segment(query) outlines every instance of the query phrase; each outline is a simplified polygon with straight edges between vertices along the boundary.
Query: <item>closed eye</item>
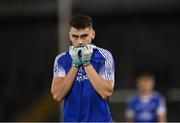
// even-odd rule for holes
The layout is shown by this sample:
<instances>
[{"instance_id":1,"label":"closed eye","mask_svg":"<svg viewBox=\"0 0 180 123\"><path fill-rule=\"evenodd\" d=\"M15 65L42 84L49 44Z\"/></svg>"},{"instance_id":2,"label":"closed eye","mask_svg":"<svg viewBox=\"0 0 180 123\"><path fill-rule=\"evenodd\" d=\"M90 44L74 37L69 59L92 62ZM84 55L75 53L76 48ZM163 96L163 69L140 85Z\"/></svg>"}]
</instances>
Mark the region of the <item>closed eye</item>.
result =
<instances>
[{"instance_id":1,"label":"closed eye","mask_svg":"<svg viewBox=\"0 0 180 123\"><path fill-rule=\"evenodd\" d=\"M84 34L79 37L83 38L86 38L88 35L89 34Z\"/></svg>"},{"instance_id":2,"label":"closed eye","mask_svg":"<svg viewBox=\"0 0 180 123\"><path fill-rule=\"evenodd\" d=\"M76 35L72 35L73 38L78 38L78 36Z\"/></svg>"}]
</instances>

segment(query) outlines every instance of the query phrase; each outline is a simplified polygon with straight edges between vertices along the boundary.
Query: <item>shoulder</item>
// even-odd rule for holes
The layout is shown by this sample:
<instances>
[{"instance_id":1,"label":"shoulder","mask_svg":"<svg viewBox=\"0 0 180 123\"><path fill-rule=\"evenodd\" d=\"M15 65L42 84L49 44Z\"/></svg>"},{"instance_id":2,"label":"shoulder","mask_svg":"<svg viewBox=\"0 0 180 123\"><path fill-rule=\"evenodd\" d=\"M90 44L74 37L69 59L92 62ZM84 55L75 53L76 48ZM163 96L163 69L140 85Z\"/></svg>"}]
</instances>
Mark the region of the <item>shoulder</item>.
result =
<instances>
[{"instance_id":1,"label":"shoulder","mask_svg":"<svg viewBox=\"0 0 180 123\"><path fill-rule=\"evenodd\" d=\"M63 52L59 54L58 54L55 59L55 62L60 61L58 60L65 58L63 57L67 56L68 53L67 52Z\"/></svg>"},{"instance_id":2,"label":"shoulder","mask_svg":"<svg viewBox=\"0 0 180 123\"><path fill-rule=\"evenodd\" d=\"M164 99L163 100L165 99L163 95L158 92L154 91L153 93L153 97L156 99L160 100Z\"/></svg>"},{"instance_id":3,"label":"shoulder","mask_svg":"<svg viewBox=\"0 0 180 123\"><path fill-rule=\"evenodd\" d=\"M113 60L113 57L111 52L105 49L98 47L97 48L98 52L103 56L101 57L105 57L104 58L109 60Z\"/></svg>"},{"instance_id":4,"label":"shoulder","mask_svg":"<svg viewBox=\"0 0 180 123\"><path fill-rule=\"evenodd\" d=\"M137 93L132 95L127 99L129 100L127 100L129 104L131 104L137 101L139 98L138 94Z\"/></svg>"}]
</instances>

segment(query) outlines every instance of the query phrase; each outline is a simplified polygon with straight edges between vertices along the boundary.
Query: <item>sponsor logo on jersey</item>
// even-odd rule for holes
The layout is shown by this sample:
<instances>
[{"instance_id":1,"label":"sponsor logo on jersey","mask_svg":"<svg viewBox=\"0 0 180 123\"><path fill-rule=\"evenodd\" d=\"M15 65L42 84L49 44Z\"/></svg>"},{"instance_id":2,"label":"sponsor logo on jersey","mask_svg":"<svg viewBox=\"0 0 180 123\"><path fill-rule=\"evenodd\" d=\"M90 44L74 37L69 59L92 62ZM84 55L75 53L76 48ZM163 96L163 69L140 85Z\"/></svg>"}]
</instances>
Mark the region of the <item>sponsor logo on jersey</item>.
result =
<instances>
[{"instance_id":1,"label":"sponsor logo on jersey","mask_svg":"<svg viewBox=\"0 0 180 123\"><path fill-rule=\"evenodd\" d=\"M84 69L82 68L84 67L80 67L78 73L76 77L76 81L81 82L84 80L87 80L88 78L88 76L86 74Z\"/></svg>"}]
</instances>

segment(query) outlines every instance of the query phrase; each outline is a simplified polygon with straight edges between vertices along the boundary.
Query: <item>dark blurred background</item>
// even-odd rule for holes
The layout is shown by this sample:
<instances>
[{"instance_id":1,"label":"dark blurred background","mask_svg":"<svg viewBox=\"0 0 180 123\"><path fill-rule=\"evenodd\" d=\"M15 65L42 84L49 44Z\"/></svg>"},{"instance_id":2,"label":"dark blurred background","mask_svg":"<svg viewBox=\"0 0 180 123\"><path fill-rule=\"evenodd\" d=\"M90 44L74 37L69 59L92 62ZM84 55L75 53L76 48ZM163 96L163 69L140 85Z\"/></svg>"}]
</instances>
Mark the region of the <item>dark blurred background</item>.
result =
<instances>
[{"instance_id":1,"label":"dark blurred background","mask_svg":"<svg viewBox=\"0 0 180 123\"><path fill-rule=\"evenodd\" d=\"M59 105L53 100L50 92L54 59L62 50L60 42L63 42L59 36L60 30L64 26L61 20L61 16L66 17L66 12L71 15L81 13L90 15L94 21L94 27L96 31L96 38L93 42L97 45L111 51L114 57L116 65L116 81L114 94L110 100L110 104L114 121L125 121L124 113L125 109L126 101L129 95L133 93L135 89L135 79L138 74L144 71L150 71L156 76L156 90L166 97L167 103L167 111L168 121L180 121L180 82L180 47L180 1L178 0L91 0L6 0L1 0L0 3L0 121L58 121L61 115ZM64 1L69 1L64 5ZM69 7L67 11L66 6Z\"/></svg>"}]
</instances>

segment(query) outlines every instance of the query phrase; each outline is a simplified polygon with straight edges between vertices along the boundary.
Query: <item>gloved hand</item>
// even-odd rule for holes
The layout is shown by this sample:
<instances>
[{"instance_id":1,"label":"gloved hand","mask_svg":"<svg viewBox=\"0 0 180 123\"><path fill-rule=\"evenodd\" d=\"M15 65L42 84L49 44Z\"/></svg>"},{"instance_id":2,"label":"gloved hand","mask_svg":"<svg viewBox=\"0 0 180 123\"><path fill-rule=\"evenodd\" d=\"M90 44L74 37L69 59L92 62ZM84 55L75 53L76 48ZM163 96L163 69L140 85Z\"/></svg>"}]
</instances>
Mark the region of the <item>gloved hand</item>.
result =
<instances>
[{"instance_id":1,"label":"gloved hand","mask_svg":"<svg viewBox=\"0 0 180 123\"><path fill-rule=\"evenodd\" d=\"M80 52L81 52L79 47L75 46L70 46L69 49L69 53L72 59L72 66L78 67L79 66L82 64L82 60L79 58L80 54Z\"/></svg>"},{"instance_id":2,"label":"gloved hand","mask_svg":"<svg viewBox=\"0 0 180 123\"><path fill-rule=\"evenodd\" d=\"M88 44L83 47L79 49L83 52L82 53L81 59L83 66L85 66L91 63L90 62L93 52L93 49L97 48L96 47L96 46L92 44Z\"/></svg>"}]
</instances>

